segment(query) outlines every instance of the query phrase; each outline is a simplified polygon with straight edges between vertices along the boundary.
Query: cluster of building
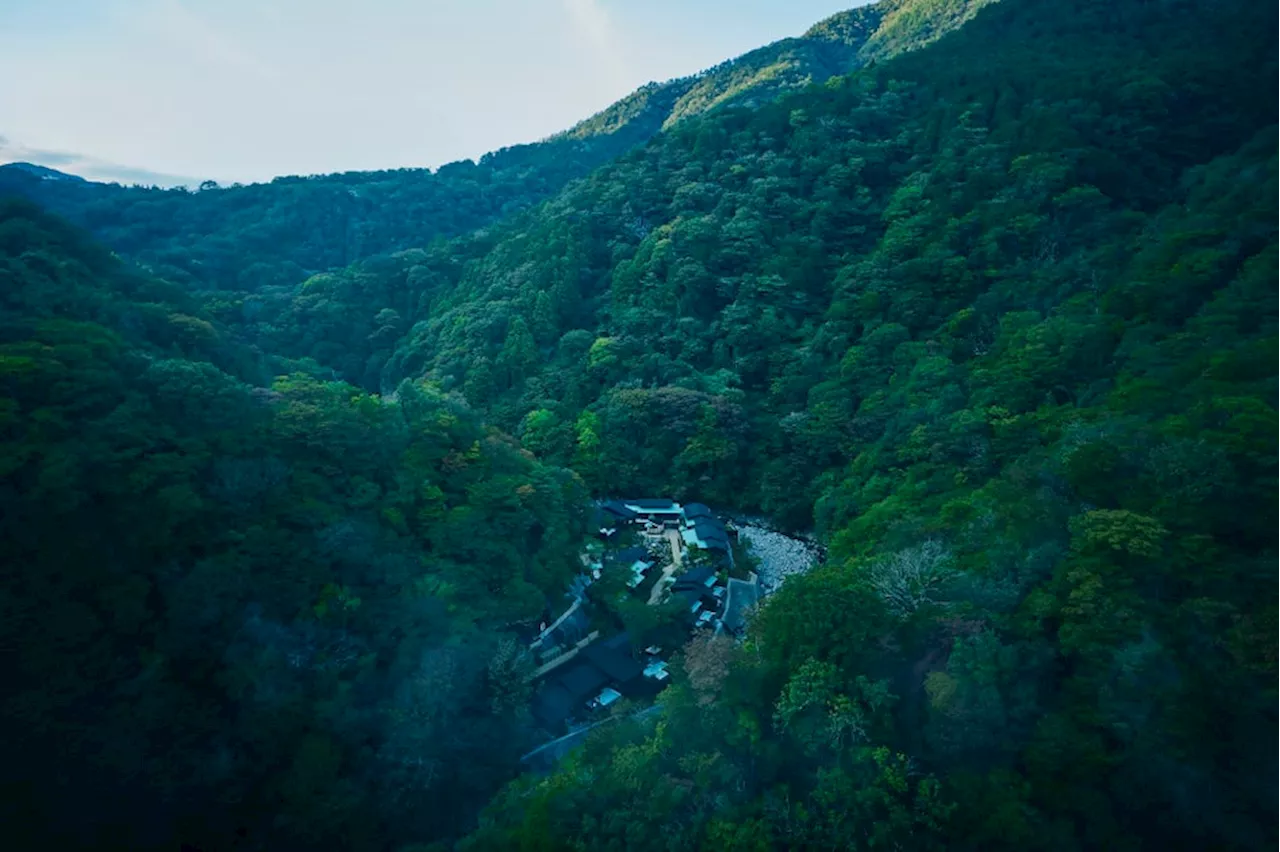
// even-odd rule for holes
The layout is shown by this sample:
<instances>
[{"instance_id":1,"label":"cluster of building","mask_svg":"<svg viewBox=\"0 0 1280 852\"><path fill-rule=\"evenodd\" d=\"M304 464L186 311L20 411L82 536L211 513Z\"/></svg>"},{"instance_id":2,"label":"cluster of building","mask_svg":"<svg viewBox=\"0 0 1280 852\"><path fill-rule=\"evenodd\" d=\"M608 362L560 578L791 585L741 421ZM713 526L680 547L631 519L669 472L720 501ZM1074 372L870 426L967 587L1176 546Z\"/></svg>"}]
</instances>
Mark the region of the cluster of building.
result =
<instances>
[{"instance_id":1,"label":"cluster of building","mask_svg":"<svg viewBox=\"0 0 1280 852\"><path fill-rule=\"evenodd\" d=\"M669 664L664 649L649 636L633 637L625 632L603 638L589 628L592 621L585 589L600 578L607 563L630 572L626 584L635 594L648 588L648 604L678 601L688 630L704 629L739 635L744 628L746 612L759 600L759 587L753 575L752 580L724 579L734 562L731 540L734 534L707 506L696 503L685 505L665 499L608 500L596 507L593 528L606 547L605 555L586 561L586 570L570 587L573 603L559 619L542 629L530 647L540 665L533 714L544 728L557 733L574 720L584 720L621 699L650 698L667 685ZM625 532L634 532L651 546L619 546ZM689 559L692 553L701 553L707 558Z\"/></svg>"},{"instance_id":2,"label":"cluster of building","mask_svg":"<svg viewBox=\"0 0 1280 852\"><path fill-rule=\"evenodd\" d=\"M545 729L558 733L571 719L583 718L608 707L623 697L634 699L654 696L664 687L669 675L660 647L650 646L638 655L633 651L631 635L624 631L610 638L596 641L586 646L570 660L553 670L541 681L533 702L532 711L535 718Z\"/></svg>"},{"instance_id":3,"label":"cluster of building","mask_svg":"<svg viewBox=\"0 0 1280 852\"><path fill-rule=\"evenodd\" d=\"M663 499L638 499L634 500L613 500L602 503L596 510L596 523L599 536L606 541L611 540L622 526L629 524L641 524L646 533L654 534L664 530L678 530L685 545L705 550L731 567L734 562L729 538L733 533L705 504L693 503L683 506L675 501Z\"/></svg>"}]
</instances>

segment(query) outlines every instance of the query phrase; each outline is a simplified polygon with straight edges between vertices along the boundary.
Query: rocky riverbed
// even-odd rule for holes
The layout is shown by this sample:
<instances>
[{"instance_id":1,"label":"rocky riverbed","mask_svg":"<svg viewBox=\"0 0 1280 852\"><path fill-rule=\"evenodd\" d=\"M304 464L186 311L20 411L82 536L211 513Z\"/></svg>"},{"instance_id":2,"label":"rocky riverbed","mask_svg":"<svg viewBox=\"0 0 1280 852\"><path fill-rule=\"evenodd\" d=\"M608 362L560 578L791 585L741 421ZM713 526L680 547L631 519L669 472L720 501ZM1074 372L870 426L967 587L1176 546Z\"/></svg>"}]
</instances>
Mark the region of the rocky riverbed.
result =
<instances>
[{"instance_id":1,"label":"rocky riverbed","mask_svg":"<svg viewBox=\"0 0 1280 852\"><path fill-rule=\"evenodd\" d=\"M762 593L769 594L776 591L789 576L806 572L821 561L822 555L820 548L813 543L786 535L751 523L738 522L736 526L741 539L749 545L750 553L759 561L759 579Z\"/></svg>"}]
</instances>

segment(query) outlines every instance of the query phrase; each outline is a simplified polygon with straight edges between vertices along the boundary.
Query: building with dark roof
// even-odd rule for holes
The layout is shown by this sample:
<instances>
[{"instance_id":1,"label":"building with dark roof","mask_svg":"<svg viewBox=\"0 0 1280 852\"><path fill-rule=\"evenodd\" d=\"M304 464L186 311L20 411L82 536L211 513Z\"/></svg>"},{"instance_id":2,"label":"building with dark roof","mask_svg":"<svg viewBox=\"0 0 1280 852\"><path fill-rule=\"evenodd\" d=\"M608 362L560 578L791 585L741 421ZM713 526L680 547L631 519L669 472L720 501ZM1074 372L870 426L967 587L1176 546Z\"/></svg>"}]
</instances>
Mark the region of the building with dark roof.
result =
<instances>
[{"instance_id":1,"label":"building with dark roof","mask_svg":"<svg viewBox=\"0 0 1280 852\"><path fill-rule=\"evenodd\" d=\"M581 712L586 702L609 683L608 675L589 661L575 659L559 669L542 684L534 698L532 709L534 717L549 730L559 730L568 719Z\"/></svg>"},{"instance_id":2,"label":"building with dark roof","mask_svg":"<svg viewBox=\"0 0 1280 852\"><path fill-rule=\"evenodd\" d=\"M629 698L656 694L664 685L665 678L645 677L646 666L637 661L632 653L630 635L624 632L607 639L595 642L579 651L576 657L550 673L540 686L533 700L532 713L539 723L549 731L560 731L567 721L586 713L589 702L607 688Z\"/></svg>"},{"instance_id":3,"label":"building with dark roof","mask_svg":"<svg viewBox=\"0 0 1280 852\"><path fill-rule=\"evenodd\" d=\"M681 574L676 576L674 580L673 589L679 589L683 587L698 588L709 588L715 584L717 577L716 571L712 567L705 565L699 565L691 568Z\"/></svg>"},{"instance_id":4,"label":"building with dark roof","mask_svg":"<svg viewBox=\"0 0 1280 852\"><path fill-rule=\"evenodd\" d=\"M589 520L590 527L600 539L607 542L617 534L619 526L632 522L637 518L636 514L617 501L607 501L592 508Z\"/></svg>"},{"instance_id":5,"label":"building with dark roof","mask_svg":"<svg viewBox=\"0 0 1280 852\"><path fill-rule=\"evenodd\" d=\"M587 635L590 628L590 617L579 598L551 625L538 635L530 646L541 661L552 659Z\"/></svg>"},{"instance_id":6,"label":"building with dark roof","mask_svg":"<svg viewBox=\"0 0 1280 852\"><path fill-rule=\"evenodd\" d=\"M698 519L715 519L714 513L705 504L697 503L692 503L684 506L683 513L686 521L692 522Z\"/></svg>"},{"instance_id":7,"label":"building with dark roof","mask_svg":"<svg viewBox=\"0 0 1280 852\"><path fill-rule=\"evenodd\" d=\"M705 549L728 549L728 538L723 526L700 522L694 526L695 535Z\"/></svg>"},{"instance_id":8,"label":"building with dark roof","mask_svg":"<svg viewBox=\"0 0 1280 852\"><path fill-rule=\"evenodd\" d=\"M684 620L690 626L700 626L706 623L707 618L713 618L718 610L719 601L711 593L709 589L693 587L686 587L673 592L672 599L678 602L684 611Z\"/></svg>"},{"instance_id":9,"label":"building with dark roof","mask_svg":"<svg viewBox=\"0 0 1280 852\"><path fill-rule=\"evenodd\" d=\"M746 626L746 618L751 609L755 607L759 600L759 586L753 575L753 581L748 581L733 579L729 579L727 596L722 621L726 630L736 635L741 636Z\"/></svg>"},{"instance_id":10,"label":"building with dark roof","mask_svg":"<svg viewBox=\"0 0 1280 852\"><path fill-rule=\"evenodd\" d=\"M643 676L643 667L632 657L629 633L624 632L608 639L596 642L581 651L581 656L605 674L615 687L627 695L629 685L634 687L634 681Z\"/></svg>"},{"instance_id":11,"label":"building with dark roof","mask_svg":"<svg viewBox=\"0 0 1280 852\"><path fill-rule=\"evenodd\" d=\"M609 563L629 571L631 575L627 585L634 589L642 583L647 572L658 563L644 547L630 547L608 556Z\"/></svg>"},{"instance_id":12,"label":"building with dark roof","mask_svg":"<svg viewBox=\"0 0 1280 852\"><path fill-rule=\"evenodd\" d=\"M718 612L723 602L723 592L716 594L717 589L722 588L717 586L696 586L688 585L673 590L673 594L682 596L691 607L694 601L699 601L702 605L701 610Z\"/></svg>"},{"instance_id":13,"label":"building with dark roof","mask_svg":"<svg viewBox=\"0 0 1280 852\"><path fill-rule=\"evenodd\" d=\"M697 626L707 625L719 611L723 602L723 589L717 585L718 577L715 569L701 564L690 569L676 578L671 590L673 598L679 602L686 610L686 620Z\"/></svg>"},{"instance_id":14,"label":"building with dark roof","mask_svg":"<svg viewBox=\"0 0 1280 852\"><path fill-rule=\"evenodd\" d=\"M686 545L709 550L729 551L730 547L726 532L721 524L701 520L681 532Z\"/></svg>"},{"instance_id":15,"label":"building with dark roof","mask_svg":"<svg viewBox=\"0 0 1280 852\"><path fill-rule=\"evenodd\" d=\"M621 502L616 500L612 500L602 503L599 508L599 511L618 522L628 522L636 520L637 516L636 513Z\"/></svg>"}]
</instances>

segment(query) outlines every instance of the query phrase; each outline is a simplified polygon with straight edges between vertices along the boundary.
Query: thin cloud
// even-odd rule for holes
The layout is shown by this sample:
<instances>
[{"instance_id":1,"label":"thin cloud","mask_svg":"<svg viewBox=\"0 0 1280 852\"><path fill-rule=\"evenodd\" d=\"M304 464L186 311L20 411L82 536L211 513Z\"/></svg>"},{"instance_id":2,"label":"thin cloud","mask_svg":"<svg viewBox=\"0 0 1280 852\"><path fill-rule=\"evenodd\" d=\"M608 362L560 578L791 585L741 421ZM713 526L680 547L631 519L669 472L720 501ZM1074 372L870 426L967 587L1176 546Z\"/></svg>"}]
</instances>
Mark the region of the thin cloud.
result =
<instances>
[{"instance_id":1,"label":"thin cloud","mask_svg":"<svg viewBox=\"0 0 1280 852\"><path fill-rule=\"evenodd\" d=\"M26 147L0 135L0 164L23 162L44 166L95 181L128 185L139 185L169 187L184 186L197 186L201 181L193 177L173 175L111 162L78 153Z\"/></svg>"}]
</instances>

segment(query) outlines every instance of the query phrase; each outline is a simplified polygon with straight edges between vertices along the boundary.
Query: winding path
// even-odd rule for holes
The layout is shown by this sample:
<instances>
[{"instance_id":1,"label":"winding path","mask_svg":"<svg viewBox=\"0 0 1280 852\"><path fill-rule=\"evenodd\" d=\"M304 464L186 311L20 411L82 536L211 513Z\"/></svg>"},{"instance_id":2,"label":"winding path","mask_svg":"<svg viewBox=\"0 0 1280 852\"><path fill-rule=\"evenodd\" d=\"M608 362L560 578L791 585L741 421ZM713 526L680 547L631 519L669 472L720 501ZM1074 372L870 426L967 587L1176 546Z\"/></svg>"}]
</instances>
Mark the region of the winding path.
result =
<instances>
[{"instance_id":1,"label":"winding path","mask_svg":"<svg viewBox=\"0 0 1280 852\"><path fill-rule=\"evenodd\" d=\"M670 545L672 553L671 563L666 567L651 591L648 602L650 606L657 605L661 600L662 594L671 578L680 568L682 564L682 544L679 531L673 530L665 530L665 535Z\"/></svg>"}]
</instances>

